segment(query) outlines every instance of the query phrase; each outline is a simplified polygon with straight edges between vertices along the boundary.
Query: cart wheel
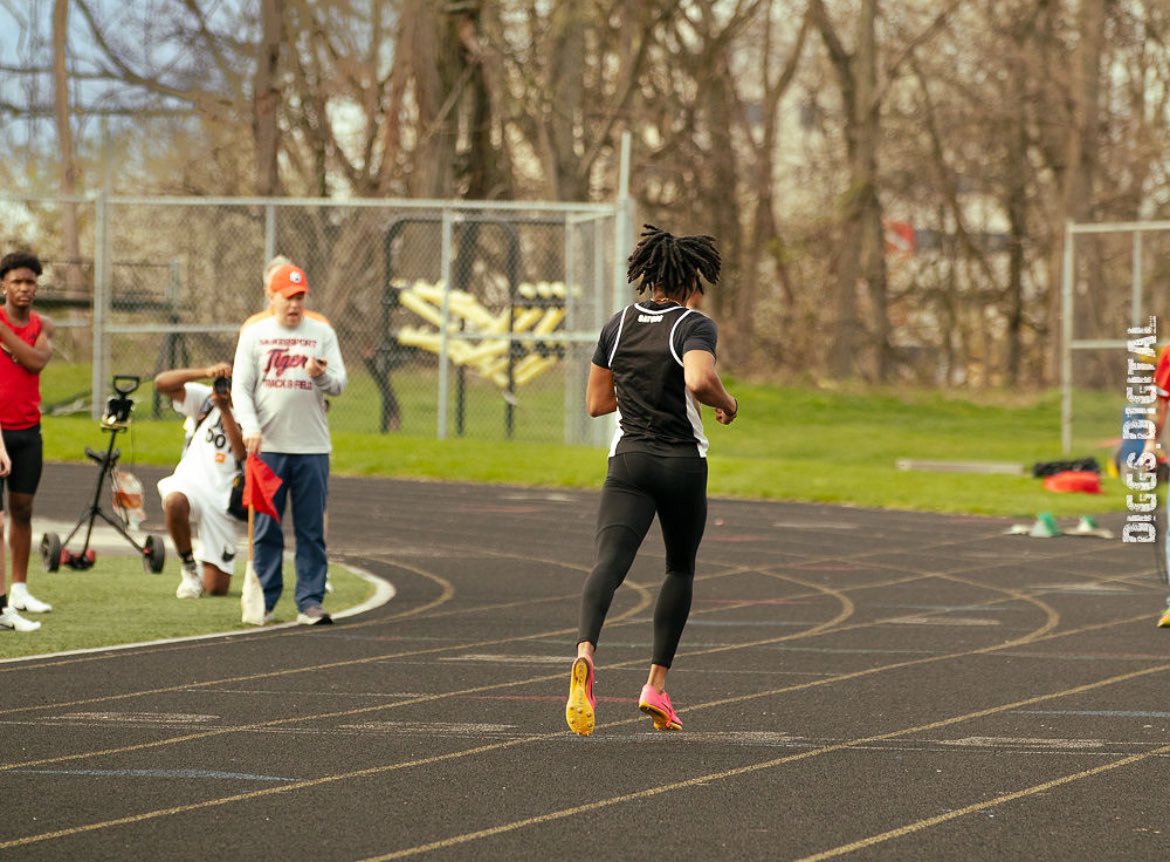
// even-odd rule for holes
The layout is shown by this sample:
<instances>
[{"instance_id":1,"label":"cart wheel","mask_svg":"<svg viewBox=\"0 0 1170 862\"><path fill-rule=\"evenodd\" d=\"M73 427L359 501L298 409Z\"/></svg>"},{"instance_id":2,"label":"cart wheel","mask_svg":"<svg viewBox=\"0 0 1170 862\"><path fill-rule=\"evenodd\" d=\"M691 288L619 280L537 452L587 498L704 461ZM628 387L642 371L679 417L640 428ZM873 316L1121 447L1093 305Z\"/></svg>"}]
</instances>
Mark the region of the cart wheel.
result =
<instances>
[{"instance_id":1,"label":"cart wheel","mask_svg":"<svg viewBox=\"0 0 1170 862\"><path fill-rule=\"evenodd\" d=\"M41 543L41 554L44 569L48 572L54 572L58 570L61 562L62 554L61 538L54 532L48 532L43 535Z\"/></svg>"},{"instance_id":2,"label":"cart wheel","mask_svg":"<svg viewBox=\"0 0 1170 862\"><path fill-rule=\"evenodd\" d=\"M145 570L149 573L161 573L164 567L165 557L165 545L162 538L153 534L146 537L143 548Z\"/></svg>"}]
</instances>

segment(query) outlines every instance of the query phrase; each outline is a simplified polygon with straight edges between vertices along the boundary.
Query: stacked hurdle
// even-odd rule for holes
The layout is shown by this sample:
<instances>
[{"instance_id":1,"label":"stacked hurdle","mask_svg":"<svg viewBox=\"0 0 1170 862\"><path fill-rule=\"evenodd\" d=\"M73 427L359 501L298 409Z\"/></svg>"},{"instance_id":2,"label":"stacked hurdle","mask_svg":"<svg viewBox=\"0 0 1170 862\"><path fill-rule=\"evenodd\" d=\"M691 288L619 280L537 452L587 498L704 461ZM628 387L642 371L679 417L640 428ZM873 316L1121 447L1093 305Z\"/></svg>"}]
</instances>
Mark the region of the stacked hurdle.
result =
<instances>
[{"instance_id":1,"label":"stacked hurdle","mask_svg":"<svg viewBox=\"0 0 1170 862\"><path fill-rule=\"evenodd\" d=\"M511 396L515 387L525 385L557 363L565 355L566 343L553 337L565 319L565 287L563 283L522 283L517 286L515 304L494 315L467 291L452 290L447 294L448 332L447 355L453 364L470 369ZM444 285L440 283L395 281L390 284L398 293L399 304L419 317L426 326L401 326L396 333L398 343L437 354L441 352L442 338ZM513 339L516 335L527 336L520 340Z\"/></svg>"}]
</instances>

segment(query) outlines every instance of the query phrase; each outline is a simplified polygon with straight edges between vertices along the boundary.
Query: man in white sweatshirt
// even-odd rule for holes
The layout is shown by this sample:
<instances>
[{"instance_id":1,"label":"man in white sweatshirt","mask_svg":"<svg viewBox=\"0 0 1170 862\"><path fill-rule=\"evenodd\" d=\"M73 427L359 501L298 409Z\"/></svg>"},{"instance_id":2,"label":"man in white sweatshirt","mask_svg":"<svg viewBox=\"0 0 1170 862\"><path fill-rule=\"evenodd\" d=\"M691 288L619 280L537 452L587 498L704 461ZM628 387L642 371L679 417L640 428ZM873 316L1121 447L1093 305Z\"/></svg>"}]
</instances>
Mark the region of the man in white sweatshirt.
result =
<instances>
[{"instance_id":1,"label":"man in white sweatshirt","mask_svg":"<svg viewBox=\"0 0 1170 862\"><path fill-rule=\"evenodd\" d=\"M306 310L305 302L309 287L304 270L287 263L274 271L266 285L269 308L247 320L241 330L232 370L232 400L248 453L256 453L283 481L273 500L275 510L283 513L287 494L291 499L295 533L296 600L298 622L309 625L332 622L322 605L326 587L327 563L324 525L331 447L325 397L341 395L348 381L335 331L323 316ZM281 525L268 515L255 515L253 563L265 594L266 616L269 620L282 591L284 538Z\"/></svg>"}]
</instances>

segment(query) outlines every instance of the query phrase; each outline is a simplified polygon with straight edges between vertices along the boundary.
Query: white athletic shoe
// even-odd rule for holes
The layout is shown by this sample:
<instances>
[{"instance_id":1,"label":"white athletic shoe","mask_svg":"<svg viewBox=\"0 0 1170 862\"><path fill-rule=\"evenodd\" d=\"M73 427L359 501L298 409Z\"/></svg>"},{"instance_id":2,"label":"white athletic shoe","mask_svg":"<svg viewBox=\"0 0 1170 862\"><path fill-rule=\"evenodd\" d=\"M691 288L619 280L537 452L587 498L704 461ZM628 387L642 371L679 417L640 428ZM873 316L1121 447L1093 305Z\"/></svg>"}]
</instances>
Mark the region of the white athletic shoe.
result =
<instances>
[{"instance_id":1,"label":"white athletic shoe","mask_svg":"<svg viewBox=\"0 0 1170 862\"><path fill-rule=\"evenodd\" d=\"M201 578L196 574L185 569L182 571L180 584L176 590L176 597L180 599L197 599L202 595L204 590Z\"/></svg>"},{"instance_id":2,"label":"white athletic shoe","mask_svg":"<svg viewBox=\"0 0 1170 862\"><path fill-rule=\"evenodd\" d=\"M323 608L317 605L307 607L297 615L297 623L304 625L309 625L332 624L332 618Z\"/></svg>"},{"instance_id":3,"label":"white athletic shoe","mask_svg":"<svg viewBox=\"0 0 1170 862\"><path fill-rule=\"evenodd\" d=\"M13 583L11 589L8 605L18 611L29 613L47 613L52 611L51 605L36 598L27 591L27 587L22 583Z\"/></svg>"},{"instance_id":4,"label":"white athletic shoe","mask_svg":"<svg viewBox=\"0 0 1170 862\"><path fill-rule=\"evenodd\" d=\"M41 623L28 620L23 617L11 606L7 606L0 611L0 630L10 630L20 632L29 632L37 630L41 627Z\"/></svg>"}]
</instances>

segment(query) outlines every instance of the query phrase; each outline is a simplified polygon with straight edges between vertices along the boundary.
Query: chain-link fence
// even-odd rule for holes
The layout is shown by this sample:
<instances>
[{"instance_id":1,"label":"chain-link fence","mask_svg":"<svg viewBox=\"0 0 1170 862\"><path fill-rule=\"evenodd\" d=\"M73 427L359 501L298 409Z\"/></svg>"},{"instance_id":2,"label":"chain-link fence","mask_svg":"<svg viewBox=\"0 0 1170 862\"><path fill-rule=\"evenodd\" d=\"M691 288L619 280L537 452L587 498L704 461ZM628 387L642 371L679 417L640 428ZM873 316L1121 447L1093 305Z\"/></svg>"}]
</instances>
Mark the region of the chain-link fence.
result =
<instances>
[{"instance_id":1,"label":"chain-link fence","mask_svg":"<svg viewBox=\"0 0 1170 862\"><path fill-rule=\"evenodd\" d=\"M621 269L627 249L617 247L629 233L621 205L262 199L92 197L0 200L0 228L5 250L28 246L48 265L36 303L55 319L58 358L76 373L87 364L91 405L96 416L114 373L149 378L162 369L231 360L241 322L264 307L261 272L274 254L284 254L306 270L310 286L308 308L328 316L339 336L350 380L348 391L330 405L333 430L600 444L609 429L585 416L583 397L590 359L600 326L626 299Z\"/></svg>"},{"instance_id":2,"label":"chain-link fence","mask_svg":"<svg viewBox=\"0 0 1170 862\"><path fill-rule=\"evenodd\" d=\"M1064 452L1081 451L1120 435L1129 410L1148 408L1128 402L1131 393L1142 389L1152 380L1153 364L1139 361L1142 357L1130 353L1130 342L1155 321L1154 339L1159 347L1170 338L1170 285L1166 278L1166 262L1170 257L1170 222L1146 222L1073 224L1067 225L1061 299L1062 448Z\"/></svg>"}]
</instances>

